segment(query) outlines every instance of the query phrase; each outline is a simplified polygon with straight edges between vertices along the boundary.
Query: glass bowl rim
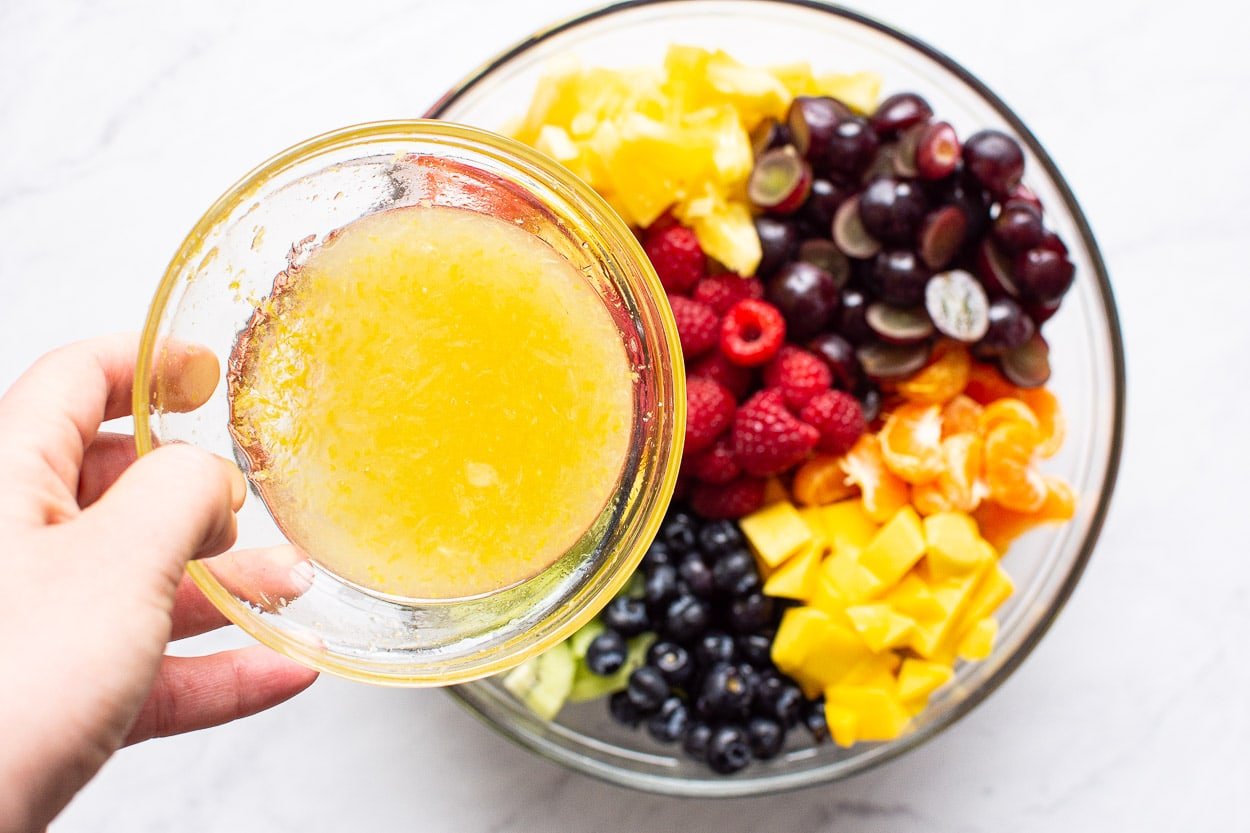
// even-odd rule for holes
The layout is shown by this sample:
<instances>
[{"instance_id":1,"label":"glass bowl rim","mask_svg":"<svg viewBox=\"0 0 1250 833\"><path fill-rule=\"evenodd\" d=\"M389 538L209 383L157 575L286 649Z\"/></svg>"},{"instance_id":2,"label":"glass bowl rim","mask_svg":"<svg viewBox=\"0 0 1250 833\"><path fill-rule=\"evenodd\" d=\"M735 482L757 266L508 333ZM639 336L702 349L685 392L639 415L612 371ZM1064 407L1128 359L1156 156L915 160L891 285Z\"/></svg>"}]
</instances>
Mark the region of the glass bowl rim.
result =
<instances>
[{"instance_id":1,"label":"glass bowl rim","mask_svg":"<svg viewBox=\"0 0 1250 833\"><path fill-rule=\"evenodd\" d=\"M669 6L695 6L705 2L754 4L767 3L828 14L871 29L930 59L961 80L1001 117L1024 143L1055 186L1089 256L1105 314L1104 322L1111 347L1113 411L1105 483L1093 512L1088 531L1051 604L1014 651L995 672L941 718L878 749L836 774L819 770L797 773L775 773L747 779L726 779L718 789L682 789L675 787L681 780L617 770L606 764L586 765L577 753L554 753L545 744L494 720L468 695L452 686L447 692L484 723L518 745L550 761L610 783L647 792L703 798L754 796L781 793L862 774L919 746L956 723L1001 686L1034 650L1068 601L1089 562L1108 513L1119 471L1124 438L1126 375L1122 330L1107 267L1088 221L1065 177L1037 138L1008 105L971 71L928 43L879 20L843 6L818 0L622 0L558 21L517 41L466 75L428 108L425 118L437 118L476 85L517 58L561 34L633 9Z\"/></svg>"},{"instance_id":2,"label":"glass bowl rim","mask_svg":"<svg viewBox=\"0 0 1250 833\"><path fill-rule=\"evenodd\" d=\"M154 450L149 380L162 323L175 288L204 239L240 205L291 167L314 158L321 152L359 147L385 141L424 140L483 150L563 190L572 211L605 221L613 233L602 233L614 256L628 257L637 267L637 282L630 291L663 298L663 288L636 236L596 191L549 157L507 136L476 127L428 118L410 118L359 123L323 132L278 151L237 179L204 211L172 256L148 307L135 364L135 383L132 388L135 448L139 457ZM185 569L200 590L221 613L256 641L309 667L355 681L394 687L451 686L502 672L554 646L591 620L629 579L646 549L640 544L619 566L582 610L514 656L481 658L470 671L453 675L421 673L377 674L301 642L264 620L220 584L205 565L192 560ZM658 431L671 422L671 444L654 478L655 500L641 521L639 541L651 541L658 531L677 480L685 431L685 370L679 361L672 369L673 400L665 409L665 418L653 421ZM680 342L673 315L666 305L656 304L656 341L667 346L672 356L680 355ZM625 481L619 493L631 502L648 500L648 493L640 490L633 498Z\"/></svg>"}]
</instances>

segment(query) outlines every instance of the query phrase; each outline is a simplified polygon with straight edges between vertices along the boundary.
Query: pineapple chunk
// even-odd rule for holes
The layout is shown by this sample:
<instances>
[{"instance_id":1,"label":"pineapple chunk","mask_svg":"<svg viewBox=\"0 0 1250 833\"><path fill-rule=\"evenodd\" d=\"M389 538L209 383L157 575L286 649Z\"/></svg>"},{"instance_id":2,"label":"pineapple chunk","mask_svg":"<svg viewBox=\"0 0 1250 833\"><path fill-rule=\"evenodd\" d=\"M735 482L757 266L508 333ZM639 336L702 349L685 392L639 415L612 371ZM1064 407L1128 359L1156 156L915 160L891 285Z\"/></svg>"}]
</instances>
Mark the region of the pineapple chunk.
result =
<instances>
[{"instance_id":1,"label":"pineapple chunk","mask_svg":"<svg viewBox=\"0 0 1250 833\"><path fill-rule=\"evenodd\" d=\"M882 80L880 76L871 72L859 72L848 74L832 74L821 76L816 82L822 94L832 96L842 101L860 114L868 114L876 109L881 88Z\"/></svg>"},{"instance_id":2,"label":"pineapple chunk","mask_svg":"<svg viewBox=\"0 0 1250 833\"><path fill-rule=\"evenodd\" d=\"M926 544L920 518L912 507L906 506L898 511L874 536L860 554L860 563L866 567L886 585L895 585L918 560L925 554Z\"/></svg>"},{"instance_id":3,"label":"pineapple chunk","mask_svg":"<svg viewBox=\"0 0 1250 833\"><path fill-rule=\"evenodd\" d=\"M788 502L780 502L765 507L741 519L738 525L757 556L770 567L776 567L813 540L812 534L793 505Z\"/></svg>"}]
</instances>

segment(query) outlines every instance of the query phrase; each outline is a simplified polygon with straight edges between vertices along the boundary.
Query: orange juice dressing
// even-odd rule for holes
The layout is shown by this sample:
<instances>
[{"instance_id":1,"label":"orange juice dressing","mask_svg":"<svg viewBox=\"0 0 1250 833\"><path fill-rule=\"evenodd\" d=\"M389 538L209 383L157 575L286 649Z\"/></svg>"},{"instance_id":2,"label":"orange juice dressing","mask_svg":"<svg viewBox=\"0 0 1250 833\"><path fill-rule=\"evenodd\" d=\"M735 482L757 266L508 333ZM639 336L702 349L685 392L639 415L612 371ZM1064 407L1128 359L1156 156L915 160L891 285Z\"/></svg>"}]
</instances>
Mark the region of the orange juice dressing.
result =
<instances>
[{"instance_id":1,"label":"orange juice dressing","mask_svg":"<svg viewBox=\"0 0 1250 833\"><path fill-rule=\"evenodd\" d=\"M621 337L605 305L577 269L543 241L505 220L452 208L408 207L380 213L352 222L276 283L237 343L230 370L231 430L252 464L252 478L283 531L322 566L357 585L408 598L456 598L482 594L519 583L554 563L596 522L616 489L630 441L632 426L632 375Z\"/></svg>"}]
</instances>

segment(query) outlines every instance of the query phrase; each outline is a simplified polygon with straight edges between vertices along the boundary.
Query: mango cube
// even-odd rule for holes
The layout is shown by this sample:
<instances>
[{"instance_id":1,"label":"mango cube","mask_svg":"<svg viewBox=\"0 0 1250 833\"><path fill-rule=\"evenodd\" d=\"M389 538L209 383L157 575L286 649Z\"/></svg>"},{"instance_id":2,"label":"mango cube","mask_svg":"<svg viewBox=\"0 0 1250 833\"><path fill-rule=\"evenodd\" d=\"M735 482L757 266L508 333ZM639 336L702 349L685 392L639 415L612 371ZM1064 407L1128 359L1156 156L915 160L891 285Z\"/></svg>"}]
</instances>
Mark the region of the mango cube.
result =
<instances>
[{"instance_id":1,"label":"mango cube","mask_svg":"<svg viewBox=\"0 0 1250 833\"><path fill-rule=\"evenodd\" d=\"M825 708L826 721L833 739L839 746L846 747L853 746L856 741L859 720L857 712L851 708L826 701Z\"/></svg>"},{"instance_id":2,"label":"mango cube","mask_svg":"<svg viewBox=\"0 0 1250 833\"><path fill-rule=\"evenodd\" d=\"M786 560L767 578L763 586L763 592L771 597L786 598L801 601L807 601L815 594L817 582L819 578L823 550L815 542L807 544L798 554Z\"/></svg>"},{"instance_id":3,"label":"mango cube","mask_svg":"<svg viewBox=\"0 0 1250 833\"><path fill-rule=\"evenodd\" d=\"M945 684L953 677L953 669L946 664L912 658L903 660L897 679L897 689L900 700L909 705L916 703L922 708L932 693Z\"/></svg>"},{"instance_id":4,"label":"mango cube","mask_svg":"<svg viewBox=\"0 0 1250 833\"><path fill-rule=\"evenodd\" d=\"M858 685L840 684L826 689L826 717L828 721L830 706L836 711L844 709L853 713L857 716L855 740L878 741L890 740L899 736L910 722L910 716L894 693L882 687Z\"/></svg>"},{"instance_id":5,"label":"mango cube","mask_svg":"<svg viewBox=\"0 0 1250 833\"><path fill-rule=\"evenodd\" d=\"M930 574L938 579L970 573L982 566L987 556L993 558L993 551L985 546L971 517L960 512L939 512L930 515L924 519L923 526L927 547L926 554Z\"/></svg>"},{"instance_id":6,"label":"mango cube","mask_svg":"<svg viewBox=\"0 0 1250 833\"><path fill-rule=\"evenodd\" d=\"M893 691L896 687L896 679L895 675L901 665L902 659L898 654L892 651L887 651L882 653L872 654L855 665L841 680L841 684L856 685L867 685L883 687Z\"/></svg>"},{"instance_id":7,"label":"mango cube","mask_svg":"<svg viewBox=\"0 0 1250 833\"><path fill-rule=\"evenodd\" d=\"M847 607L852 604L833 583L827 575L822 570L817 576L814 592L808 599L808 604L826 615L838 624L854 631L854 625L846 614Z\"/></svg>"},{"instance_id":8,"label":"mango cube","mask_svg":"<svg viewBox=\"0 0 1250 833\"><path fill-rule=\"evenodd\" d=\"M884 598L896 610L919 622L931 622L943 616L943 610L934 595L928 583L913 571L903 578Z\"/></svg>"},{"instance_id":9,"label":"mango cube","mask_svg":"<svg viewBox=\"0 0 1250 833\"><path fill-rule=\"evenodd\" d=\"M822 549L828 545L828 534L824 518L824 514L820 507L805 506L797 509L798 514L808 528L814 539L821 544Z\"/></svg>"},{"instance_id":10,"label":"mango cube","mask_svg":"<svg viewBox=\"0 0 1250 833\"><path fill-rule=\"evenodd\" d=\"M821 570L841 597L850 605L874 598L885 587L884 583L860 563L856 554L848 551L840 551L826 558L821 566Z\"/></svg>"},{"instance_id":11,"label":"mango cube","mask_svg":"<svg viewBox=\"0 0 1250 833\"><path fill-rule=\"evenodd\" d=\"M976 573L963 577L947 579L934 583L931 587L932 597L942 612L940 616L928 622L919 622L908 643L921 657L932 658L939 655L939 646L961 619L961 615L974 595L985 573Z\"/></svg>"},{"instance_id":12,"label":"mango cube","mask_svg":"<svg viewBox=\"0 0 1250 833\"><path fill-rule=\"evenodd\" d=\"M862 500L854 498L823 507L824 524L830 543L837 552L852 552L856 555L863 550L878 530L878 526L870 517L864 507Z\"/></svg>"},{"instance_id":13,"label":"mango cube","mask_svg":"<svg viewBox=\"0 0 1250 833\"><path fill-rule=\"evenodd\" d=\"M839 680L852 668L869 654L868 648L853 630L838 623L821 611L811 608L792 608L784 614L773 643L772 656L774 662L784 673L828 686Z\"/></svg>"},{"instance_id":14,"label":"mango cube","mask_svg":"<svg viewBox=\"0 0 1250 833\"><path fill-rule=\"evenodd\" d=\"M893 610L888 604L879 602L848 607L845 612L857 632L871 649L878 652L905 645L917 626L914 620Z\"/></svg>"},{"instance_id":15,"label":"mango cube","mask_svg":"<svg viewBox=\"0 0 1250 833\"><path fill-rule=\"evenodd\" d=\"M867 568L886 585L892 585L898 582L925 553L926 543L920 518L912 507L907 506L898 511L873 537L860 554L860 563Z\"/></svg>"},{"instance_id":16,"label":"mango cube","mask_svg":"<svg viewBox=\"0 0 1250 833\"><path fill-rule=\"evenodd\" d=\"M983 580L968 603L966 614L969 619L980 619L992 615L1011 594L1014 588L1011 578L999 564L995 563L986 573Z\"/></svg>"},{"instance_id":17,"label":"mango cube","mask_svg":"<svg viewBox=\"0 0 1250 833\"><path fill-rule=\"evenodd\" d=\"M764 563L771 567L777 566L812 541L813 536L793 505L787 501L769 505L741 519L739 523L741 529L755 553Z\"/></svg>"},{"instance_id":18,"label":"mango cube","mask_svg":"<svg viewBox=\"0 0 1250 833\"><path fill-rule=\"evenodd\" d=\"M957 649L958 656L967 660L982 660L990 655L997 635L998 627L997 621L992 617L986 617L978 620L959 641Z\"/></svg>"}]
</instances>

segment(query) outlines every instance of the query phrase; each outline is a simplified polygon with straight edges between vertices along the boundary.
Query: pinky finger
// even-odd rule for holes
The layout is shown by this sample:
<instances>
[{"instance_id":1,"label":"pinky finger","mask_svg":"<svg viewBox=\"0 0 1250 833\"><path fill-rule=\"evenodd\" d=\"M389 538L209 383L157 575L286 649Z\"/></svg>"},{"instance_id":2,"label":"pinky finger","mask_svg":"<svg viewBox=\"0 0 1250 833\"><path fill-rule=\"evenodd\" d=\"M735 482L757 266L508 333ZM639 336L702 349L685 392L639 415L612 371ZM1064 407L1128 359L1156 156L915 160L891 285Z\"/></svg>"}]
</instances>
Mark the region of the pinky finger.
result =
<instances>
[{"instance_id":1,"label":"pinky finger","mask_svg":"<svg viewBox=\"0 0 1250 833\"><path fill-rule=\"evenodd\" d=\"M165 657L147 699L126 739L128 745L152 738L174 735L219 725L260 712L285 701L307 688L318 677L316 673L262 646L254 646L199 657Z\"/></svg>"}]
</instances>

